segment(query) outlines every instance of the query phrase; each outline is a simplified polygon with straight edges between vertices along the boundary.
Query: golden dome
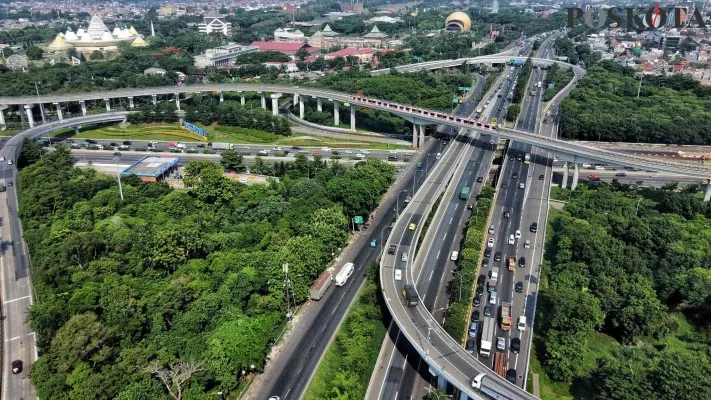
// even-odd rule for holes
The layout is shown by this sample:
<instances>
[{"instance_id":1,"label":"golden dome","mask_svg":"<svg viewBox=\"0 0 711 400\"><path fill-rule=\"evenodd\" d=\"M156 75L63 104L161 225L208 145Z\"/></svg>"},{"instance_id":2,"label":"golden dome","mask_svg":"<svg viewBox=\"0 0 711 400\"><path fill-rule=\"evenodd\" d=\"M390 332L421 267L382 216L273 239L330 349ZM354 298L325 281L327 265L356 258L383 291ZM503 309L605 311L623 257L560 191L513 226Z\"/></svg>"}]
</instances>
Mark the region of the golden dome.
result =
<instances>
[{"instance_id":1,"label":"golden dome","mask_svg":"<svg viewBox=\"0 0 711 400\"><path fill-rule=\"evenodd\" d=\"M450 31L470 31L472 23L470 17L466 14L462 12L457 11L448 16L445 21L445 30Z\"/></svg>"}]
</instances>

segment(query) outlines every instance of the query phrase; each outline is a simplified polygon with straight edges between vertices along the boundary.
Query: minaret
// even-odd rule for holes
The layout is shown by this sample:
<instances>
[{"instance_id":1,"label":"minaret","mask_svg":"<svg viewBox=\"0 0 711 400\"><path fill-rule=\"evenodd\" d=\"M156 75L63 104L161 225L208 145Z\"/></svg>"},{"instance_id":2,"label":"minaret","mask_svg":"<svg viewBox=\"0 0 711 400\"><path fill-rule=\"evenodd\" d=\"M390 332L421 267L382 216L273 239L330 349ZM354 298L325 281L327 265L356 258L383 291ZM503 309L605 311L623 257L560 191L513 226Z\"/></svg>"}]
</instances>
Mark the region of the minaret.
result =
<instances>
[{"instance_id":1,"label":"minaret","mask_svg":"<svg viewBox=\"0 0 711 400\"><path fill-rule=\"evenodd\" d=\"M151 23L151 36L155 37L153 36L155 36L154 26L152 20Z\"/></svg>"}]
</instances>

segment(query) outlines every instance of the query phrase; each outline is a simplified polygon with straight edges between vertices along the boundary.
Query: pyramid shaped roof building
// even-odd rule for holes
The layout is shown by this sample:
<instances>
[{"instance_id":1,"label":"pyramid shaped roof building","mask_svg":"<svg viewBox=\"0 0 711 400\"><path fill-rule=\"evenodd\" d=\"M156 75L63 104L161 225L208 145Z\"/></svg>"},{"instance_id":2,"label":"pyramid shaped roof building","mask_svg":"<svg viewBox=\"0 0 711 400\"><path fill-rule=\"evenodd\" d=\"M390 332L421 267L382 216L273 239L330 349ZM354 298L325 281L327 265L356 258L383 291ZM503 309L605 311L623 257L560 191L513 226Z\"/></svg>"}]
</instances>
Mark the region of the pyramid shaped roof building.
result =
<instances>
[{"instance_id":1,"label":"pyramid shaped roof building","mask_svg":"<svg viewBox=\"0 0 711 400\"><path fill-rule=\"evenodd\" d=\"M92 40L101 40L105 32L110 34L110 32L98 14L99 13L95 13L92 18L86 31L89 35Z\"/></svg>"},{"instance_id":2,"label":"pyramid shaped roof building","mask_svg":"<svg viewBox=\"0 0 711 400\"><path fill-rule=\"evenodd\" d=\"M62 34L61 33L56 36L56 37L52 43L48 46L48 50L53 51L60 51L68 49L72 47L71 45L67 43Z\"/></svg>"}]
</instances>

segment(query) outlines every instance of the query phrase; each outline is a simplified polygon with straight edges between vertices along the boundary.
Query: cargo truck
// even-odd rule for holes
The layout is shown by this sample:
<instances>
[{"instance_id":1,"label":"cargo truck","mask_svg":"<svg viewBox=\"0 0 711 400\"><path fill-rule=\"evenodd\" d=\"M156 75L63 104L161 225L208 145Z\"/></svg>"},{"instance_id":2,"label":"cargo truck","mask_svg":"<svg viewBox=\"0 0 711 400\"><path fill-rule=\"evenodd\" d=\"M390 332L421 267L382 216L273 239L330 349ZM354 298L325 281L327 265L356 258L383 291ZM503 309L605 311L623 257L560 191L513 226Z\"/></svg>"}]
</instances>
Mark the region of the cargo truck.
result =
<instances>
[{"instance_id":1,"label":"cargo truck","mask_svg":"<svg viewBox=\"0 0 711 400\"><path fill-rule=\"evenodd\" d=\"M232 145L228 143L212 143L212 149L215 150L228 150L232 148Z\"/></svg>"},{"instance_id":2,"label":"cargo truck","mask_svg":"<svg viewBox=\"0 0 711 400\"><path fill-rule=\"evenodd\" d=\"M496 374L500 375L501 377L505 377L506 352L497 352L494 359L493 368Z\"/></svg>"},{"instance_id":3,"label":"cargo truck","mask_svg":"<svg viewBox=\"0 0 711 400\"><path fill-rule=\"evenodd\" d=\"M504 331L508 331L510 330L511 322L511 304L509 303L502 303L501 318L501 329Z\"/></svg>"},{"instance_id":4,"label":"cargo truck","mask_svg":"<svg viewBox=\"0 0 711 400\"><path fill-rule=\"evenodd\" d=\"M337 286L343 286L347 281L354 271L354 264L349 262L344 265L338 273L335 278L336 287Z\"/></svg>"},{"instance_id":5,"label":"cargo truck","mask_svg":"<svg viewBox=\"0 0 711 400\"><path fill-rule=\"evenodd\" d=\"M492 317L485 317L484 319L481 340L479 351L481 357L489 357L492 349L495 323Z\"/></svg>"},{"instance_id":6,"label":"cargo truck","mask_svg":"<svg viewBox=\"0 0 711 400\"><path fill-rule=\"evenodd\" d=\"M312 286L310 290L310 296L312 300L320 300L325 294L328 289L331 285L333 279L332 274L328 272L324 272L324 273L320 275L318 279Z\"/></svg>"}]
</instances>

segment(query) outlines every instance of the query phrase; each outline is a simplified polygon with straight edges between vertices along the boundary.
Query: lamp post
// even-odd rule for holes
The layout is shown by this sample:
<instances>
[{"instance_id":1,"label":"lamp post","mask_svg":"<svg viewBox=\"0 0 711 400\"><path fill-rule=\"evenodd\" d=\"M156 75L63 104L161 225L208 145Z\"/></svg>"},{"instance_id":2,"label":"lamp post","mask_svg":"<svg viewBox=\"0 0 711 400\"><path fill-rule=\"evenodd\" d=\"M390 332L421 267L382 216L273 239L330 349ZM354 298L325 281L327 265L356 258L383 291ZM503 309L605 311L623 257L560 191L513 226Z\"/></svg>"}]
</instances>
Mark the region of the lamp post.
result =
<instances>
[{"instance_id":1,"label":"lamp post","mask_svg":"<svg viewBox=\"0 0 711 400\"><path fill-rule=\"evenodd\" d=\"M122 202L124 201L124 197L123 194L121 181L120 176L121 175L118 167L118 163L119 157L114 157L114 158L116 169L118 183L120 196Z\"/></svg>"},{"instance_id":2,"label":"lamp post","mask_svg":"<svg viewBox=\"0 0 711 400\"><path fill-rule=\"evenodd\" d=\"M415 192L416 194L416 177L418 172L422 172L423 171L419 171L415 170L413 174L413 191L412 189L413 196Z\"/></svg>"},{"instance_id":3,"label":"lamp post","mask_svg":"<svg viewBox=\"0 0 711 400\"><path fill-rule=\"evenodd\" d=\"M402 191L398 192L398 194L396 204L396 214L399 219L399 206L400 200L399 202L400 196L400 194L405 193L407 193L407 189L403 189Z\"/></svg>"},{"instance_id":4,"label":"lamp post","mask_svg":"<svg viewBox=\"0 0 711 400\"><path fill-rule=\"evenodd\" d=\"M434 321L434 313L435 313L442 310L446 310L448 308L446 307L442 307L431 312L430 314L430 318L428 321L428 329L427 336L428 346L426 350L426 356L429 357L429 351L432 346L431 343L431 337L432 323L437 321Z\"/></svg>"}]
</instances>

